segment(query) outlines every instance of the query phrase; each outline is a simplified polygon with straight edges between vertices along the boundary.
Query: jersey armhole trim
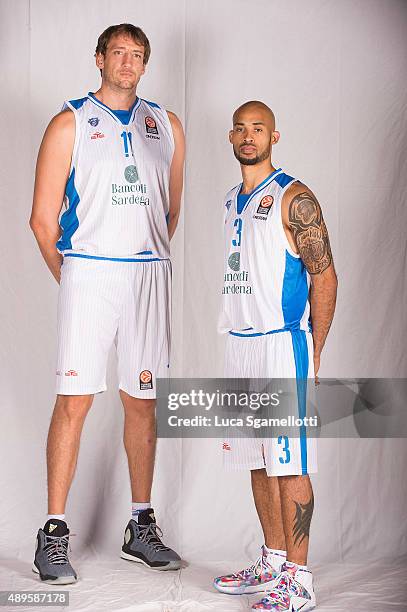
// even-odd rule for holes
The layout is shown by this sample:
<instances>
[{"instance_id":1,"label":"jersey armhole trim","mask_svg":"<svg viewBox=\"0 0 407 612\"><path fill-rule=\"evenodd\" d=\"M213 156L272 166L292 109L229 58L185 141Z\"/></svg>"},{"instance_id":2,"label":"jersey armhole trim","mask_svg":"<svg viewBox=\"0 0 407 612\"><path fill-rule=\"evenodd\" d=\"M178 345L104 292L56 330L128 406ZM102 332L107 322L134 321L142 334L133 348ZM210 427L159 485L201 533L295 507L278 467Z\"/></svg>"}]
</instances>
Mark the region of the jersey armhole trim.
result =
<instances>
[{"instance_id":1,"label":"jersey armhole trim","mask_svg":"<svg viewBox=\"0 0 407 612\"><path fill-rule=\"evenodd\" d=\"M158 105L156 105L158 109L162 112L166 122L167 122L169 135L172 145L172 157L174 156L175 150L175 140L171 122L168 113L166 109L161 107ZM171 162L172 164L172 160L171 158Z\"/></svg>"},{"instance_id":2,"label":"jersey armhole trim","mask_svg":"<svg viewBox=\"0 0 407 612\"><path fill-rule=\"evenodd\" d=\"M77 115L77 111L69 101L64 102L63 110L68 109L73 112L75 123L75 134L74 141L71 158L68 178L70 176L75 165L75 159L78 147L79 141L80 132L79 125L79 119Z\"/></svg>"},{"instance_id":3,"label":"jersey armhole trim","mask_svg":"<svg viewBox=\"0 0 407 612\"><path fill-rule=\"evenodd\" d=\"M229 214L231 209L237 210L237 196L241 189L243 183L239 183L238 185L229 190L223 200L223 215L224 225L226 224L227 220ZM226 205L230 202L229 206Z\"/></svg>"}]
</instances>

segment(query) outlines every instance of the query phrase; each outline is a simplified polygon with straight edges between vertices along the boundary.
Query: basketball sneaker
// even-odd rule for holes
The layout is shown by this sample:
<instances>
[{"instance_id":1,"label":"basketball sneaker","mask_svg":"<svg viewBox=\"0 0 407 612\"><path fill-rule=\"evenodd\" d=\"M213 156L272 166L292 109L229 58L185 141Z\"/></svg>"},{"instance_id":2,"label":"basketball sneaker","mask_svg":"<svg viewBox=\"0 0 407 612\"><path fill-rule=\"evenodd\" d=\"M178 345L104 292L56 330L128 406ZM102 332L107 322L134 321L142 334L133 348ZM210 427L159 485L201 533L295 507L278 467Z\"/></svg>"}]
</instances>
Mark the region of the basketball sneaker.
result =
<instances>
[{"instance_id":1,"label":"basketball sneaker","mask_svg":"<svg viewBox=\"0 0 407 612\"><path fill-rule=\"evenodd\" d=\"M153 509L150 508L139 513L137 518L138 522L133 519L130 520L126 528L124 536L124 542L122 547L121 558L141 563L152 569L159 570L178 570L181 566L181 559L177 553L168 547L164 545L160 538L163 534L156 522Z\"/></svg>"},{"instance_id":2,"label":"basketball sneaker","mask_svg":"<svg viewBox=\"0 0 407 612\"><path fill-rule=\"evenodd\" d=\"M265 591L271 588L274 583L275 578L279 575L282 563L285 561L285 556L277 554L267 554L264 545L259 557L253 565L236 573L215 578L214 583L214 587L219 591L223 593L232 594L255 593Z\"/></svg>"},{"instance_id":3,"label":"basketball sneaker","mask_svg":"<svg viewBox=\"0 0 407 612\"><path fill-rule=\"evenodd\" d=\"M43 529L39 530L37 536L37 545L32 570L39 575L41 581L53 584L70 584L77 581L77 575L70 563L68 558L69 530L65 521L54 519L50 519L46 523Z\"/></svg>"},{"instance_id":4,"label":"basketball sneaker","mask_svg":"<svg viewBox=\"0 0 407 612\"><path fill-rule=\"evenodd\" d=\"M307 612L314 609L316 605L316 600L312 582L312 573L307 570L298 569L297 565L287 562L282 566L280 575L277 577L271 590L262 600L252 606L252 612L261 611L288 612Z\"/></svg>"}]
</instances>

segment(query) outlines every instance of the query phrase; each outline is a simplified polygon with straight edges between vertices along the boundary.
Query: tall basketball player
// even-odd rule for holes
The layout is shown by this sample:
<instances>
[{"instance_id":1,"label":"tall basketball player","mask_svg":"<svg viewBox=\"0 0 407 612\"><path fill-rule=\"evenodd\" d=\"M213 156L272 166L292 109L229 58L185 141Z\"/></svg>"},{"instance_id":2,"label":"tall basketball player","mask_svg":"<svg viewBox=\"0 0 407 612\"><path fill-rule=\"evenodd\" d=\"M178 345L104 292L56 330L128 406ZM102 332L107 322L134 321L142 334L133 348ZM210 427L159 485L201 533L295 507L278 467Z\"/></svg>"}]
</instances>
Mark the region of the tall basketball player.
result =
<instances>
[{"instance_id":1,"label":"tall basketball player","mask_svg":"<svg viewBox=\"0 0 407 612\"><path fill-rule=\"evenodd\" d=\"M184 138L182 126L177 117L157 104L137 97L136 90L150 55L150 44L143 30L130 24L110 26L99 36L95 57L102 79L99 90L82 98L66 102L64 110L52 119L45 133L38 156L33 206L30 224L47 265L60 286L58 309L58 349L56 379L57 396L48 436L47 451L48 487L48 516L44 528L39 530L33 569L45 582L67 584L78 580L67 554L69 531L65 517L65 505L77 462L82 427L95 393L106 390L106 368L109 349L115 343L118 355L119 387L125 415L124 442L128 460L132 495L132 516L126 528L121 556L159 570L180 568L180 557L160 540L150 500L155 452L155 410L156 378L167 376L169 360L171 271L169 242L177 226L183 182Z\"/></svg>"},{"instance_id":2,"label":"tall basketball player","mask_svg":"<svg viewBox=\"0 0 407 612\"><path fill-rule=\"evenodd\" d=\"M243 182L227 193L225 200L225 276L221 329L228 334L225 373L226 377L251 378L289 378L305 380L317 375L322 351L334 314L337 284L327 230L318 201L308 187L271 163L271 151L281 135L276 131L274 113L262 102L252 101L244 104L235 111L229 138L241 167ZM233 439L223 445L226 464L233 468L250 469L254 499L264 536L264 544L259 558L253 565L237 573L216 578L214 584L219 591L232 594L266 592L265 598L253 605L252 610L272 610L280 612L305 612L316 607L312 576L307 566L309 534L314 502L309 474L316 471L315 438L309 439L303 427L297 437L280 436L275 439ZM244 274L229 274L238 267Z\"/></svg>"}]
</instances>

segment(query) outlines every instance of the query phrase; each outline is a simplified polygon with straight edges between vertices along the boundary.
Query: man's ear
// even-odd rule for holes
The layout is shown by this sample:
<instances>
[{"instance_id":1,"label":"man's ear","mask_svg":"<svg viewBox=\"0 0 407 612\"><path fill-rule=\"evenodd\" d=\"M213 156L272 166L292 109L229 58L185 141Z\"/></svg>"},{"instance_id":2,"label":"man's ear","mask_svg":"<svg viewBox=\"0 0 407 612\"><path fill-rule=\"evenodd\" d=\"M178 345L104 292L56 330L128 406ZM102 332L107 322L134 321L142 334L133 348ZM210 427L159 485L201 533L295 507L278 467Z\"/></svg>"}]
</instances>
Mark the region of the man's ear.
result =
<instances>
[{"instance_id":1,"label":"man's ear","mask_svg":"<svg viewBox=\"0 0 407 612\"><path fill-rule=\"evenodd\" d=\"M101 53L97 53L95 59L96 65L98 69L102 70L104 66L104 55Z\"/></svg>"},{"instance_id":2,"label":"man's ear","mask_svg":"<svg viewBox=\"0 0 407 612\"><path fill-rule=\"evenodd\" d=\"M272 145L273 145L277 144L280 138L280 132L276 131L273 131L272 134L272 141L271 139Z\"/></svg>"}]
</instances>

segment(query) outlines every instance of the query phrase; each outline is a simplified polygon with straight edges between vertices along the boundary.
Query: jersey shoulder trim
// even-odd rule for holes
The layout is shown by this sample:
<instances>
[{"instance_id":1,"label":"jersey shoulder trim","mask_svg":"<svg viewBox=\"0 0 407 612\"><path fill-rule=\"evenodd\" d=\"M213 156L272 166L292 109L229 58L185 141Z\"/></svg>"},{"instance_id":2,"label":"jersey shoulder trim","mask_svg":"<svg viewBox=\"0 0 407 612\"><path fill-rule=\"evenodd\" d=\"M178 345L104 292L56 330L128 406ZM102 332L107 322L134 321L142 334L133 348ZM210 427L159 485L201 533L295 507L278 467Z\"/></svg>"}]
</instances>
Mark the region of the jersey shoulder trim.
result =
<instances>
[{"instance_id":1,"label":"jersey shoulder trim","mask_svg":"<svg viewBox=\"0 0 407 612\"><path fill-rule=\"evenodd\" d=\"M64 103L62 110L64 110L67 108L72 108L76 110L79 110L87 100L89 98L85 97L84 97L79 99L66 101Z\"/></svg>"},{"instance_id":2,"label":"jersey shoulder trim","mask_svg":"<svg viewBox=\"0 0 407 612\"><path fill-rule=\"evenodd\" d=\"M236 195L239 191L241 187L242 183L240 183L234 187L227 192L224 198L223 204L228 211Z\"/></svg>"},{"instance_id":3,"label":"jersey shoulder trim","mask_svg":"<svg viewBox=\"0 0 407 612\"><path fill-rule=\"evenodd\" d=\"M157 108L162 110L162 107L158 104L154 102L144 99L142 99L142 101L149 105L149 106L153 108Z\"/></svg>"},{"instance_id":4,"label":"jersey shoulder trim","mask_svg":"<svg viewBox=\"0 0 407 612\"><path fill-rule=\"evenodd\" d=\"M299 180L283 172L282 172L280 173L274 177L275 182L278 183L281 188L285 188L288 184L294 181L295 181Z\"/></svg>"},{"instance_id":5,"label":"jersey shoulder trim","mask_svg":"<svg viewBox=\"0 0 407 612\"><path fill-rule=\"evenodd\" d=\"M242 186L242 183L240 183L236 185L227 192L225 196L225 201L231 197L232 197L238 193Z\"/></svg>"}]
</instances>

